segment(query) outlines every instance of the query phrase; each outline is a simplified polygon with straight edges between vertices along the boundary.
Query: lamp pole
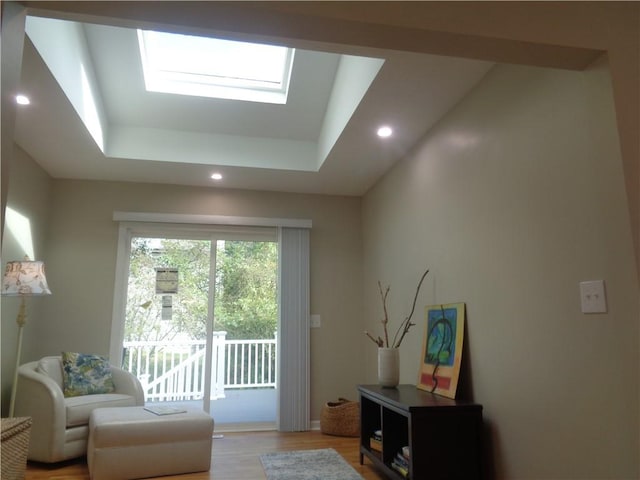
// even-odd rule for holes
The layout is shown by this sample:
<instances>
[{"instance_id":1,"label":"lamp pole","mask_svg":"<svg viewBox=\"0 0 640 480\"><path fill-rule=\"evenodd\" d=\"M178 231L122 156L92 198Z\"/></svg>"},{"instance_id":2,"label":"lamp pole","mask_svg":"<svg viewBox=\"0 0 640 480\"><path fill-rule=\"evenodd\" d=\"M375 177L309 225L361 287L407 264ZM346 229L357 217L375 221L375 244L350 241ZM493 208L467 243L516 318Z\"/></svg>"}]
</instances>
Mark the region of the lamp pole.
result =
<instances>
[{"instance_id":1,"label":"lamp pole","mask_svg":"<svg viewBox=\"0 0 640 480\"><path fill-rule=\"evenodd\" d=\"M15 402L17 389L18 369L20 365L23 334L23 328L26 322L26 312L25 297L21 295L21 303L16 321L18 326L18 337L17 342L16 363L14 372L12 388L10 402L9 417L14 417Z\"/></svg>"}]
</instances>

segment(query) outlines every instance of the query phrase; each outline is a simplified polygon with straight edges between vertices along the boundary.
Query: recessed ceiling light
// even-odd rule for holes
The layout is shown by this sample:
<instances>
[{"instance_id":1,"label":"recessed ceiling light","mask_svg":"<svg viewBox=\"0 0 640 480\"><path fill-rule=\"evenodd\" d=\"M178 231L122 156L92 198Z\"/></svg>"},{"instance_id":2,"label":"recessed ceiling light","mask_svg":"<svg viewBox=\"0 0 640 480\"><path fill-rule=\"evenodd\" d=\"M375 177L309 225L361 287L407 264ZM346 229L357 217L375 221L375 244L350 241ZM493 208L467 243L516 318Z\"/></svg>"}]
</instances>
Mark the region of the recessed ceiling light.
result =
<instances>
[{"instance_id":1,"label":"recessed ceiling light","mask_svg":"<svg viewBox=\"0 0 640 480\"><path fill-rule=\"evenodd\" d=\"M382 126L377 130L377 134L378 136L383 138L390 137L393 133L392 129L388 126Z\"/></svg>"},{"instance_id":2,"label":"recessed ceiling light","mask_svg":"<svg viewBox=\"0 0 640 480\"><path fill-rule=\"evenodd\" d=\"M30 103L30 99L26 96L21 94L17 94L15 98L17 103L21 105L29 105Z\"/></svg>"},{"instance_id":3,"label":"recessed ceiling light","mask_svg":"<svg viewBox=\"0 0 640 480\"><path fill-rule=\"evenodd\" d=\"M221 180L223 178L221 173L213 173L211 176L212 179L215 180Z\"/></svg>"}]
</instances>

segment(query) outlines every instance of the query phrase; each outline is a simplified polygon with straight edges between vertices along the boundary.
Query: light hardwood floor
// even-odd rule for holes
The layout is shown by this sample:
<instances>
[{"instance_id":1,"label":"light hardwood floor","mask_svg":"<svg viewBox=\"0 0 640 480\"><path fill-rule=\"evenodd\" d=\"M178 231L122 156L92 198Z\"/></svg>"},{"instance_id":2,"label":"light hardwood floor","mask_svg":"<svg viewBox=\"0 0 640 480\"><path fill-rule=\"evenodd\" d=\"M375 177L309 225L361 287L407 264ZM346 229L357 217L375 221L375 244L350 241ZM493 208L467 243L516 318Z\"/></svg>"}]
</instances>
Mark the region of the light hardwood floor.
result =
<instances>
[{"instance_id":1,"label":"light hardwood floor","mask_svg":"<svg viewBox=\"0 0 640 480\"><path fill-rule=\"evenodd\" d=\"M213 438L211 471L206 472L172 476L158 477L167 480L256 480L265 479L259 456L264 453L295 450L327 448L333 448L345 458L365 480L382 480L386 478L383 474L375 469L366 458L363 465L359 465L359 439L325 435L317 431L296 433L262 432L224 433L222 438ZM85 458L54 465L28 463L25 480L90 480Z\"/></svg>"}]
</instances>

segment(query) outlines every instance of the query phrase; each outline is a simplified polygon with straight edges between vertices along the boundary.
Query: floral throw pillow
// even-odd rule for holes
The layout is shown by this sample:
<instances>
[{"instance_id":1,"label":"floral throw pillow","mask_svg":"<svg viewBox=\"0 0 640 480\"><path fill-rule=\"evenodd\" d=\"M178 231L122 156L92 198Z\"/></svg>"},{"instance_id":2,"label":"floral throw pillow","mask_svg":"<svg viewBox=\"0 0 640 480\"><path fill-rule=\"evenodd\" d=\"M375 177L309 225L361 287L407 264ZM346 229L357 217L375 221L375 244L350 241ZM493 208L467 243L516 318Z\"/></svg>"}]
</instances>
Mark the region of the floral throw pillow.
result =
<instances>
[{"instance_id":1,"label":"floral throw pillow","mask_svg":"<svg viewBox=\"0 0 640 480\"><path fill-rule=\"evenodd\" d=\"M111 369L107 358L99 355L86 354L71 352L62 352L63 376L63 388L65 397L70 397L95 394L110 393L115 390Z\"/></svg>"}]
</instances>

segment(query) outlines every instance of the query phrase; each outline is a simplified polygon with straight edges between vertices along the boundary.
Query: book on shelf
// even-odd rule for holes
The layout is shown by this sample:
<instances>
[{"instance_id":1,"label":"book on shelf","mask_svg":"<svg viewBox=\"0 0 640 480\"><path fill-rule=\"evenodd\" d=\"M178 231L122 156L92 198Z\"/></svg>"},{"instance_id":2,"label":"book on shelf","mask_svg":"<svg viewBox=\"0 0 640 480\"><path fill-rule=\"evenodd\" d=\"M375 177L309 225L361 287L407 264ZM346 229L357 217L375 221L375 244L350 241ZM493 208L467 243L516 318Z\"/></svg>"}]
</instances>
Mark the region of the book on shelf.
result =
<instances>
[{"instance_id":1,"label":"book on shelf","mask_svg":"<svg viewBox=\"0 0 640 480\"><path fill-rule=\"evenodd\" d=\"M396 453L396 455L391 464L392 469L393 469L399 473L405 478L409 478L409 461L410 451L408 447L404 447Z\"/></svg>"},{"instance_id":2,"label":"book on shelf","mask_svg":"<svg viewBox=\"0 0 640 480\"><path fill-rule=\"evenodd\" d=\"M392 469L393 469L399 473L403 478L408 478L409 476L409 469L403 465L399 463L398 463L397 459L398 458L394 459L391 465Z\"/></svg>"},{"instance_id":3,"label":"book on shelf","mask_svg":"<svg viewBox=\"0 0 640 480\"><path fill-rule=\"evenodd\" d=\"M370 438L370 449L375 451L382 452L382 432L381 430L377 430L372 433L372 434Z\"/></svg>"},{"instance_id":4,"label":"book on shelf","mask_svg":"<svg viewBox=\"0 0 640 480\"><path fill-rule=\"evenodd\" d=\"M371 437L370 440L370 449L373 450L381 452L382 450L382 444L381 440L379 440L373 437Z\"/></svg>"},{"instance_id":5,"label":"book on shelf","mask_svg":"<svg viewBox=\"0 0 640 480\"><path fill-rule=\"evenodd\" d=\"M182 413L186 413L186 410L178 407L167 406L157 405L153 405L149 406L144 406L144 410L148 411L157 415L168 415Z\"/></svg>"},{"instance_id":6,"label":"book on shelf","mask_svg":"<svg viewBox=\"0 0 640 480\"><path fill-rule=\"evenodd\" d=\"M398 453L395 458L394 461L399 465L407 469L407 471L409 467L409 463L408 459L404 457L401 453Z\"/></svg>"}]
</instances>

